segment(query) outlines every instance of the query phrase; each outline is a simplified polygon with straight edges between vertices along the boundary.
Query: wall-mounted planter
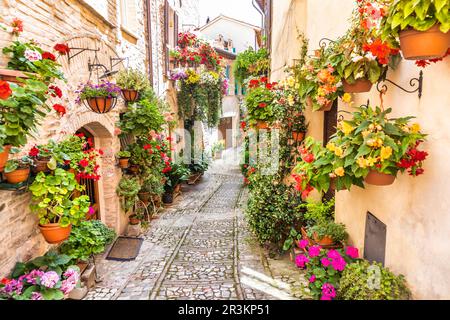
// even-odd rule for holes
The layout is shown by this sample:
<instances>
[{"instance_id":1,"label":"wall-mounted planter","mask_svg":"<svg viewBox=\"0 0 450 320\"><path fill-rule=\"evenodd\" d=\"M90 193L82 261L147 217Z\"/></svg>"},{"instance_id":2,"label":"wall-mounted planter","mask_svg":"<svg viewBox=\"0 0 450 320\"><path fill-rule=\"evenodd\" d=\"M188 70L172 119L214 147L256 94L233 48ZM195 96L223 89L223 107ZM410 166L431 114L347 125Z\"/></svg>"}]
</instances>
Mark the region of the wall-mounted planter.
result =
<instances>
[{"instance_id":1,"label":"wall-mounted planter","mask_svg":"<svg viewBox=\"0 0 450 320\"><path fill-rule=\"evenodd\" d=\"M101 114L107 113L111 111L115 106L117 101L117 98L109 97L92 97L94 98L89 98L85 100L84 101L85 105L87 105L93 112Z\"/></svg>"},{"instance_id":2,"label":"wall-mounted planter","mask_svg":"<svg viewBox=\"0 0 450 320\"><path fill-rule=\"evenodd\" d=\"M3 172L7 161L8 161L9 155L9 153L11 149L11 145L6 145L8 146L3 146L3 152L0 152L0 172Z\"/></svg>"},{"instance_id":3,"label":"wall-mounted planter","mask_svg":"<svg viewBox=\"0 0 450 320\"><path fill-rule=\"evenodd\" d=\"M34 165L32 171L37 174L37 173L42 172L47 172L51 169L48 168L48 164L50 160L50 157L46 158L39 158L34 161Z\"/></svg>"},{"instance_id":4,"label":"wall-mounted planter","mask_svg":"<svg viewBox=\"0 0 450 320\"><path fill-rule=\"evenodd\" d=\"M379 186L387 186L393 184L396 178L392 175L381 173L377 171L373 170L371 170L365 179L365 183L372 185Z\"/></svg>"},{"instance_id":5,"label":"wall-mounted planter","mask_svg":"<svg viewBox=\"0 0 450 320\"><path fill-rule=\"evenodd\" d=\"M59 223L51 223L49 224L43 225L39 225L39 228L41 232L47 243L52 244L57 244L62 242L68 239L70 235L72 227L72 225L70 225L66 227L61 227Z\"/></svg>"},{"instance_id":6,"label":"wall-mounted planter","mask_svg":"<svg viewBox=\"0 0 450 320\"><path fill-rule=\"evenodd\" d=\"M321 111L325 112L326 111L330 111L332 109L333 105L333 101L331 101L319 109L313 111ZM309 108L313 108L313 102L311 97L307 97L306 102L306 103Z\"/></svg>"},{"instance_id":7,"label":"wall-mounted planter","mask_svg":"<svg viewBox=\"0 0 450 320\"><path fill-rule=\"evenodd\" d=\"M408 60L425 60L439 58L443 57L446 53L450 45L450 32L444 33L439 30L439 23L425 31L419 31L412 29L401 31L399 35L401 50L404 58Z\"/></svg>"},{"instance_id":8,"label":"wall-mounted planter","mask_svg":"<svg viewBox=\"0 0 450 320\"><path fill-rule=\"evenodd\" d=\"M120 158L119 161L119 167L123 169L125 169L129 167L129 158Z\"/></svg>"},{"instance_id":9,"label":"wall-mounted planter","mask_svg":"<svg viewBox=\"0 0 450 320\"><path fill-rule=\"evenodd\" d=\"M368 80L364 78L363 79L359 79L354 82L356 83L351 84L349 83L345 80L342 81L343 84L343 88L346 93L358 93L369 92L371 89L373 84Z\"/></svg>"}]
</instances>

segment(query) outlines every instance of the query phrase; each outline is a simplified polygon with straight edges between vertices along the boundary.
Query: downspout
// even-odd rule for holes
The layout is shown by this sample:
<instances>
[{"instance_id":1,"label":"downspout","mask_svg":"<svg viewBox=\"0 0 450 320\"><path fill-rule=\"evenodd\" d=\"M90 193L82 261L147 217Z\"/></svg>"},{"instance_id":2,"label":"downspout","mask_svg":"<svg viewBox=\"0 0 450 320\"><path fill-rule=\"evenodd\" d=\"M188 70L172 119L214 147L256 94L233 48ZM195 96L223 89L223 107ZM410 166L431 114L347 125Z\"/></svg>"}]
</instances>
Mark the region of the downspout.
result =
<instances>
[{"instance_id":1,"label":"downspout","mask_svg":"<svg viewBox=\"0 0 450 320\"><path fill-rule=\"evenodd\" d=\"M261 17L261 29L264 30L265 15L264 13L259 7L256 3L256 0L252 0L252 6L260 13ZM257 47L257 40L255 36L255 50Z\"/></svg>"}]
</instances>

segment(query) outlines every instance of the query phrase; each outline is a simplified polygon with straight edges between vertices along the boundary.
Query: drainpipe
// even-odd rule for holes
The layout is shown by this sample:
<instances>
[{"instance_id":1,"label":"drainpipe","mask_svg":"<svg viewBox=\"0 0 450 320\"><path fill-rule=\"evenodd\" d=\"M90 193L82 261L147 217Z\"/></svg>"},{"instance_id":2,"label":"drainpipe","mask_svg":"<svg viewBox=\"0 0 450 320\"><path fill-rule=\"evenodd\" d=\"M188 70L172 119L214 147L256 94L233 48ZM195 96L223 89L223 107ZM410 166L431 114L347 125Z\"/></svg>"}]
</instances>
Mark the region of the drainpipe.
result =
<instances>
[{"instance_id":1,"label":"drainpipe","mask_svg":"<svg viewBox=\"0 0 450 320\"><path fill-rule=\"evenodd\" d=\"M255 0L252 0L252 6L260 13L261 17L261 27L263 31L264 29L265 15L263 11L260 9L258 5L257 5ZM257 46L257 40L255 36L255 50Z\"/></svg>"}]
</instances>

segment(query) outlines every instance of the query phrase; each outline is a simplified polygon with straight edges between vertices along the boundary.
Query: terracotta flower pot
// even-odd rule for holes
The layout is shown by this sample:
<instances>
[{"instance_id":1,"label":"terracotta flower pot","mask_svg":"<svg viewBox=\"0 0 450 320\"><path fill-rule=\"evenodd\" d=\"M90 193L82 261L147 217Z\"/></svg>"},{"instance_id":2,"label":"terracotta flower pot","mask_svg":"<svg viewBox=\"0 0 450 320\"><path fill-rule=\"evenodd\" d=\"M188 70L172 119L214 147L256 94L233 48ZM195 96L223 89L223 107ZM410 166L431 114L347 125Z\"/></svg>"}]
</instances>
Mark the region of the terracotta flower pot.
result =
<instances>
[{"instance_id":1,"label":"terracotta flower pot","mask_svg":"<svg viewBox=\"0 0 450 320\"><path fill-rule=\"evenodd\" d=\"M113 107L115 103L115 98L107 97L95 97L93 98L88 98L87 101L88 106L90 107L92 111L96 113L103 114L109 112Z\"/></svg>"},{"instance_id":2,"label":"terracotta flower pot","mask_svg":"<svg viewBox=\"0 0 450 320\"><path fill-rule=\"evenodd\" d=\"M27 168L18 169L9 173L4 173L4 175L8 183L13 184L18 184L27 181L30 174L30 169L29 167Z\"/></svg>"},{"instance_id":3,"label":"terracotta flower pot","mask_svg":"<svg viewBox=\"0 0 450 320\"><path fill-rule=\"evenodd\" d=\"M444 33L439 30L440 24L436 24L431 28L425 31L418 31L411 28L407 30L404 30L399 33L400 43L401 50L404 58L408 60L425 60L439 58L444 56L450 46L450 32Z\"/></svg>"},{"instance_id":4,"label":"terracotta flower pot","mask_svg":"<svg viewBox=\"0 0 450 320\"><path fill-rule=\"evenodd\" d=\"M124 169L129 167L129 158L120 158L119 161L119 167Z\"/></svg>"},{"instance_id":5,"label":"terracotta flower pot","mask_svg":"<svg viewBox=\"0 0 450 320\"><path fill-rule=\"evenodd\" d=\"M122 95L125 101L128 102L132 102L136 101L139 97L139 94L137 90L134 90L122 89Z\"/></svg>"},{"instance_id":6,"label":"terracotta flower pot","mask_svg":"<svg viewBox=\"0 0 450 320\"><path fill-rule=\"evenodd\" d=\"M315 234L314 232L313 237L313 238L316 243L317 244L321 246L329 246L334 244L334 242L332 238L328 236L325 236L319 239L319 238L316 232Z\"/></svg>"},{"instance_id":7,"label":"terracotta flower pot","mask_svg":"<svg viewBox=\"0 0 450 320\"><path fill-rule=\"evenodd\" d=\"M70 235L72 227L71 225L70 225L66 227L61 227L59 223L51 223L49 224L43 225L39 225L39 228L47 243L54 244L60 243L68 239Z\"/></svg>"},{"instance_id":8,"label":"terracotta flower pot","mask_svg":"<svg viewBox=\"0 0 450 320\"><path fill-rule=\"evenodd\" d=\"M130 216L129 217L129 223L132 225L138 225L140 223L140 219L138 219L136 215L132 215Z\"/></svg>"},{"instance_id":9,"label":"terracotta flower pot","mask_svg":"<svg viewBox=\"0 0 450 320\"><path fill-rule=\"evenodd\" d=\"M47 172L50 170L47 165L50 159L49 157L45 158L40 158L36 159L34 166L32 169L33 173L46 172Z\"/></svg>"},{"instance_id":10,"label":"terracotta flower pot","mask_svg":"<svg viewBox=\"0 0 450 320\"><path fill-rule=\"evenodd\" d=\"M393 184L396 178L392 175L381 173L377 171L373 170L371 170L367 176L366 175L365 181L367 184L379 186L385 186Z\"/></svg>"},{"instance_id":11,"label":"terracotta flower pot","mask_svg":"<svg viewBox=\"0 0 450 320\"><path fill-rule=\"evenodd\" d=\"M7 161L8 161L9 155L9 153L11 149L11 145L2 146L4 151L0 153L0 172L3 172Z\"/></svg>"},{"instance_id":12,"label":"terracotta flower pot","mask_svg":"<svg viewBox=\"0 0 450 320\"><path fill-rule=\"evenodd\" d=\"M292 136L295 141L303 141L305 134L304 132L292 132Z\"/></svg>"},{"instance_id":13,"label":"terracotta flower pot","mask_svg":"<svg viewBox=\"0 0 450 320\"><path fill-rule=\"evenodd\" d=\"M369 92L371 89L373 85L368 79L363 78L357 80L352 84L349 83L345 80L342 81L343 85L343 88L346 93L358 93Z\"/></svg>"},{"instance_id":14,"label":"terracotta flower pot","mask_svg":"<svg viewBox=\"0 0 450 320\"><path fill-rule=\"evenodd\" d=\"M265 121L258 120L256 125L257 129L269 129L269 124Z\"/></svg>"},{"instance_id":15,"label":"terracotta flower pot","mask_svg":"<svg viewBox=\"0 0 450 320\"><path fill-rule=\"evenodd\" d=\"M27 75L20 71L16 70L4 69L0 69L0 80L6 81L18 84L18 85L23 86L23 83L18 80L18 78L21 79L27 79L29 78Z\"/></svg>"}]
</instances>

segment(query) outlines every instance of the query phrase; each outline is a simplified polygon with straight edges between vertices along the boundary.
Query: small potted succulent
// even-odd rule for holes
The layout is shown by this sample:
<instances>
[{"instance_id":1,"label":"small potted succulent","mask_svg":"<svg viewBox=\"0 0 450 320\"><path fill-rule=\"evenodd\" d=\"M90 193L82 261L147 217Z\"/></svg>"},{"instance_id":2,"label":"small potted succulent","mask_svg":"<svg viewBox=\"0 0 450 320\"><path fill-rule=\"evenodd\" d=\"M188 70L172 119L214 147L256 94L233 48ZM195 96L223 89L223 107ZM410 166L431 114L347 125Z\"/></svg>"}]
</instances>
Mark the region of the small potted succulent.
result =
<instances>
[{"instance_id":1,"label":"small potted succulent","mask_svg":"<svg viewBox=\"0 0 450 320\"><path fill-rule=\"evenodd\" d=\"M119 71L116 80L117 85L121 88L123 98L127 102L136 102L139 98L139 93L146 90L150 88L150 83L145 73L142 72L136 69L129 68L124 70Z\"/></svg>"},{"instance_id":2,"label":"small potted succulent","mask_svg":"<svg viewBox=\"0 0 450 320\"><path fill-rule=\"evenodd\" d=\"M119 151L116 155L119 160L119 164L120 168L125 169L129 167L129 160L131 156L131 153L128 151Z\"/></svg>"},{"instance_id":3,"label":"small potted succulent","mask_svg":"<svg viewBox=\"0 0 450 320\"><path fill-rule=\"evenodd\" d=\"M385 40L396 42L397 35L399 37L401 50L405 59L414 60L424 60L441 58L446 54L450 41L450 28L449 15L450 5L449 1L443 0L399 0L391 4L387 13L381 23L382 36Z\"/></svg>"},{"instance_id":4,"label":"small potted succulent","mask_svg":"<svg viewBox=\"0 0 450 320\"><path fill-rule=\"evenodd\" d=\"M8 183L13 184L18 184L27 181L29 177L30 173L30 167L32 163L32 159L26 156L21 159L15 159L9 160L6 164L4 171L4 175Z\"/></svg>"},{"instance_id":5,"label":"small potted succulent","mask_svg":"<svg viewBox=\"0 0 450 320\"><path fill-rule=\"evenodd\" d=\"M75 93L78 93L78 97L76 101L78 104L85 103L93 112L101 114L107 113L115 107L117 100L118 95L121 93L121 88L115 84L107 81L102 80L100 84L94 84L90 82L81 85Z\"/></svg>"},{"instance_id":6,"label":"small potted succulent","mask_svg":"<svg viewBox=\"0 0 450 320\"><path fill-rule=\"evenodd\" d=\"M46 241L51 244L56 244L68 239L71 231L72 225L76 225L85 220L87 215L91 211L89 196L82 195L76 198L75 194L84 190L83 186L79 185L75 178L74 174L58 167L52 174L46 174L42 171L36 176L35 180L29 189L32 194L32 203L30 206L31 210L37 214L39 218L39 227Z\"/></svg>"}]
</instances>

